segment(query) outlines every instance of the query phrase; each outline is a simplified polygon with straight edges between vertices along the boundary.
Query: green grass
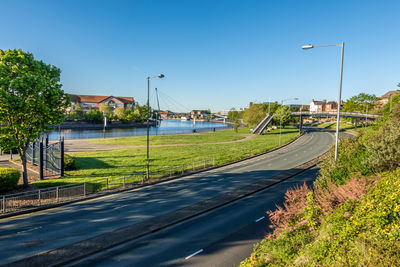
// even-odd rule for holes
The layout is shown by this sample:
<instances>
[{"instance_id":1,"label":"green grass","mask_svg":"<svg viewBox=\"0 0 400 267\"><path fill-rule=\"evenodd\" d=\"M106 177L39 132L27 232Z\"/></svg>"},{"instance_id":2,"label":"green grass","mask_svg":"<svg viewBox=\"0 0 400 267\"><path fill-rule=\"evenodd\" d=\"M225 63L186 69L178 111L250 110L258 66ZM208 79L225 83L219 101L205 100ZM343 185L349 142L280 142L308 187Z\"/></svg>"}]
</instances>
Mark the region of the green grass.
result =
<instances>
[{"instance_id":1,"label":"green grass","mask_svg":"<svg viewBox=\"0 0 400 267\"><path fill-rule=\"evenodd\" d=\"M221 131L193 134L172 135L150 136L150 141L151 145L159 145L182 144L198 144L213 143L231 141L240 140L246 138L242 135L238 135L232 130L225 130ZM136 137L127 137L107 139L100 139L91 141L92 144L122 145L132 146L139 145L146 145L146 136L138 136ZM240 128L238 134L250 134L249 128Z\"/></svg>"},{"instance_id":2,"label":"green grass","mask_svg":"<svg viewBox=\"0 0 400 267\"><path fill-rule=\"evenodd\" d=\"M318 125L318 127L322 128L331 129L336 129L336 122L330 122L326 123L323 123ZM347 122L340 122L339 127L339 129L350 129L350 130L355 128L356 127L352 124L348 124ZM361 128L365 126L361 123L358 123L357 126L357 128Z\"/></svg>"},{"instance_id":3,"label":"green grass","mask_svg":"<svg viewBox=\"0 0 400 267\"><path fill-rule=\"evenodd\" d=\"M258 135L247 141L225 144L197 144L184 146L150 147L150 159L151 172L170 166L188 164L195 161L214 158L216 166L242 159L265 152L278 146L279 138L279 130L275 130L265 135ZM72 154L76 159L77 170L67 172L67 177L49 180L35 182L34 184L39 187L44 187L77 183L103 177L125 176L137 172L144 172L146 165L146 147L121 149L102 151L77 153ZM289 142L298 135L298 130L294 128L289 127L282 129L282 144ZM220 132L216 132L215 135L227 135L227 133ZM241 129L242 133L247 129ZM193 135L199 137L202 135ZM137 177L138 180L142 178Z\"/></svg>"}]
</instances>

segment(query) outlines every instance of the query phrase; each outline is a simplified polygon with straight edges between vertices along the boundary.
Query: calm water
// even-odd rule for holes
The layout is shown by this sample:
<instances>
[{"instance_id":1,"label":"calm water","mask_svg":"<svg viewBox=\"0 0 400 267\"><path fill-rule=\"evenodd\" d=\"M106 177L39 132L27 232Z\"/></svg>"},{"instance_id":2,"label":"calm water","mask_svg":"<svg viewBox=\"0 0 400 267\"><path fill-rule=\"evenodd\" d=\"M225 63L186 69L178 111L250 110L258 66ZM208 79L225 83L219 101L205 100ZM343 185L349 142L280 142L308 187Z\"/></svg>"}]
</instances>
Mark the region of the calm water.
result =
<instances>
[{"instance_id":1,"label":"calm water","mask_svg":"<svg viewBox=\"0 0 400 267\"><path fill-rule=\"evenodd\" d=\"M159 126L155 127L150 127L150 135L182 134L187 133L191 133L195 130L197 132L203 132L216 130L221 129L230 128L232 127L228 125L223 123L216 123L197 121L196 122L190 121L186 121L167 119L169 120L163 120ZM54 140L59 139L60 135L66 139L76 139L112 137L133 136L141 136L146 135L146 127L143 128L130 128L118 129L114 128L110 129L106 129L104 133L103 130L90 130L68 129L61 130L60 134L57 129L49 134L49 139Z\"/></svg>"}]
</instances>

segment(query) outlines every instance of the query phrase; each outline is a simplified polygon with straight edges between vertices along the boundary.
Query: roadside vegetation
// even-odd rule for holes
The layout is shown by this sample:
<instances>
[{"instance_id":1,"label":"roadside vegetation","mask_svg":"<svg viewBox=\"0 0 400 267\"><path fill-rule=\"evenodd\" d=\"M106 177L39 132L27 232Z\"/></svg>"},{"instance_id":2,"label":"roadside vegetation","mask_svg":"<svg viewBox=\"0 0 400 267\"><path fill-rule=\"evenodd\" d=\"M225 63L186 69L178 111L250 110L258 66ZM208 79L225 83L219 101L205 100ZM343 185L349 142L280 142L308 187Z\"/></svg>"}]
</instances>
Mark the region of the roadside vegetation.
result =
<instances>
[{"instance_id":1,"label":"roadside vegetation","mask_svg":"<svg viewBox=\"0 0 400 267\"><path fill-rule=\"evenodd\" d=\"M180 146L150 147L150 171L153 172L163 169L167 166L174 166L180 164L189 164L194 161L201 161L207 159L214 159L216 165L220 165L235 161L266 152L278 146L279 140L279 130L272 131L267 134L254 136L254 137L246 141L223 144L207 144L204 139L215 141L215 136L218 136L219 140L232 140L232 136L241 139L244 132L249 133L249 128L240 128L238 135L232 130L227 130L215 133L192 135L194 137L177 136L177 138L183 138L187 141L192 138L202 138L204 142L196 142L190 145ZM78 153L70 154L75 160L76 170L66 172L67 176L64 178L60 178L35 182L34 184L39 187L44 187L82 182L104 177L112 177L129 175L135 172L145 172L146 164L146 147L138 147L136 148L131 148L102 151ZM291 127L287 127L282 130L282 143L284 144L294 139L299 134L298 129ZM135 138L139 140L145 140L141 137L126 138L128 141L113 139L120 144L136 144ZM169 139L162 138L159 144L166 144L170 143Z\"/></svg>"},{"instance_id":2,"label":"roadside vegetation","mask_svg":"<svg viewBox=\"0 0 400 267\"><path fill-rule=\"evenodd\" d=\"M353 139L340 140L338 161L335 165L333 148L320 164L320 175L311 187L304 185L290 189L286 192L283 206L268 212L272 230L255 248L251 256L242 262L240 266L400 266L400 104L393 103L393 110L387 113L376 125L360 130L361 134Z\"/></svg>"},{"instance_id":3,"label":"roadside vegetation","mask_svg":"<svg viewBox=\"0 0 400 267\"><path fill-rule=\"evenodd\" d=\"M354 130L355 128L355 126L353 124L346 121L340 121L339 125L339 129L344 130ZM330 122L319 124L318 123L317 127L329 129L336 129L336 121L334 122ZM361 123L357 123L357 128L363 128L365 125ZM373 124L372 123L371 121L370 124L369 123L368 127Z\"/></svg>"}]
</instances>

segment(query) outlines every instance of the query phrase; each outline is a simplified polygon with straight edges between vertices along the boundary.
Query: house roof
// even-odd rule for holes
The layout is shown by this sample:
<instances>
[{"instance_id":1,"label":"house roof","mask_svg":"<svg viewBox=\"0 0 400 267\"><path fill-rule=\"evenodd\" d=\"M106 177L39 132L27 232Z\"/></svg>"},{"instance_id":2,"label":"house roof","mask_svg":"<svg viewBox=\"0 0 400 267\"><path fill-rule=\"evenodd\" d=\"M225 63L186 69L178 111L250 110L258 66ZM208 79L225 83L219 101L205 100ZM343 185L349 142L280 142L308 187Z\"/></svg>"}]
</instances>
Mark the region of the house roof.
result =
<instances>
[{"instance_id":1,"label":"house roof","mask_svg":"<svg viewBox=\"0 0 400 267\"><path fill-rule=\"evenodd\" d=\"M313 100L314 105L322 105L325 103L323 101L319 101Z\"/></svg>"},{"instance_id":2,"label":"house roof","mask_svg":"<svg viewBox=\"0 0 400 267\"><path fill-rule=\"evenodd\" d=\"M387 93L381 96L381 98L390 98L391 95L392 97L397 95L399 92L397 91L388 91Z\"/></svg>"},{"instance_id":3,"label":"house roof","mask_svg":"<svg viewBox=\"0 0 400 267\"><path fill-rule=\"evenodd\" d=\"M88 103L100 103L109 98L111 98L115 96L107 96L87 95L79 95L69 94L71 101L71 102L78 103L83 103L81 102ZM132 97L115 97L116 98L125 104L130 104L134 103L134 98Z\"/></svg>"},{"instance_id":4,"label":"house roof","mask_svg":"<svg viewBox=\"0 0 400 267\"><path fill-rule=\"evenodd\" d=\"M333 104L337 104L337 102L335 101L330 101L326 103L330 105Z\"/></svg>"}]
</instances>

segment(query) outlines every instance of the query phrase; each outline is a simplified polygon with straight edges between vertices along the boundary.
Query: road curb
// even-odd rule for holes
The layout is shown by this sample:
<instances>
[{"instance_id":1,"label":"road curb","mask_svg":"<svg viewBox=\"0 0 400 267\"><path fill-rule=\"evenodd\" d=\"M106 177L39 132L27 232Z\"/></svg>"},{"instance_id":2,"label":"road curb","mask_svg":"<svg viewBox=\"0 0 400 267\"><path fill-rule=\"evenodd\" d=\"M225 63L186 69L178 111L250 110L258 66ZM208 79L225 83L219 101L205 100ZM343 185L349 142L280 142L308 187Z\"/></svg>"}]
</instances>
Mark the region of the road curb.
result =
<instances>
[{"instance_id":1,"label":"road curb","mask_svg":"<svg viewBox=\"0 0 400 267\"><path fill-rule=\"evenodd\" d=\"M319 157L295 167L241 188L217 196L183 208L131 225L127 226L105 233L68 245L4 265L7 266L60 266L77 261L97 253L117 246L144 236L161 230L168 227L187 220L233 202L277 184L303 172L308 169L316 165L319 161Z\"/></svg>"},{"instance_id":2,"label":"road curb","mask_svg":"<svg viewBox=\"0 0 400 267\"><path fill-rule=\"evenodd\" d=\"M40 211L47 210L75 203L91 200L99 197L103 197L123 192L132 190L136 190L164 183L186 177L192 175L224 167L233 165L244 161L253 159L257 157L262 156L285 147L294 142L304 135L304 131L298 135L292 140L285 144L279 147L274 148L265 152L242 159L221 165L216 166L201 170L187 173L169 178L163 179L156 181L138 185L134 187L105 192L99 192L87 197L64 202L60 203L45 205L35 208L4 214L0 215L0 219L2 219L33 213Z\"/></svg>"}]
</instances>

